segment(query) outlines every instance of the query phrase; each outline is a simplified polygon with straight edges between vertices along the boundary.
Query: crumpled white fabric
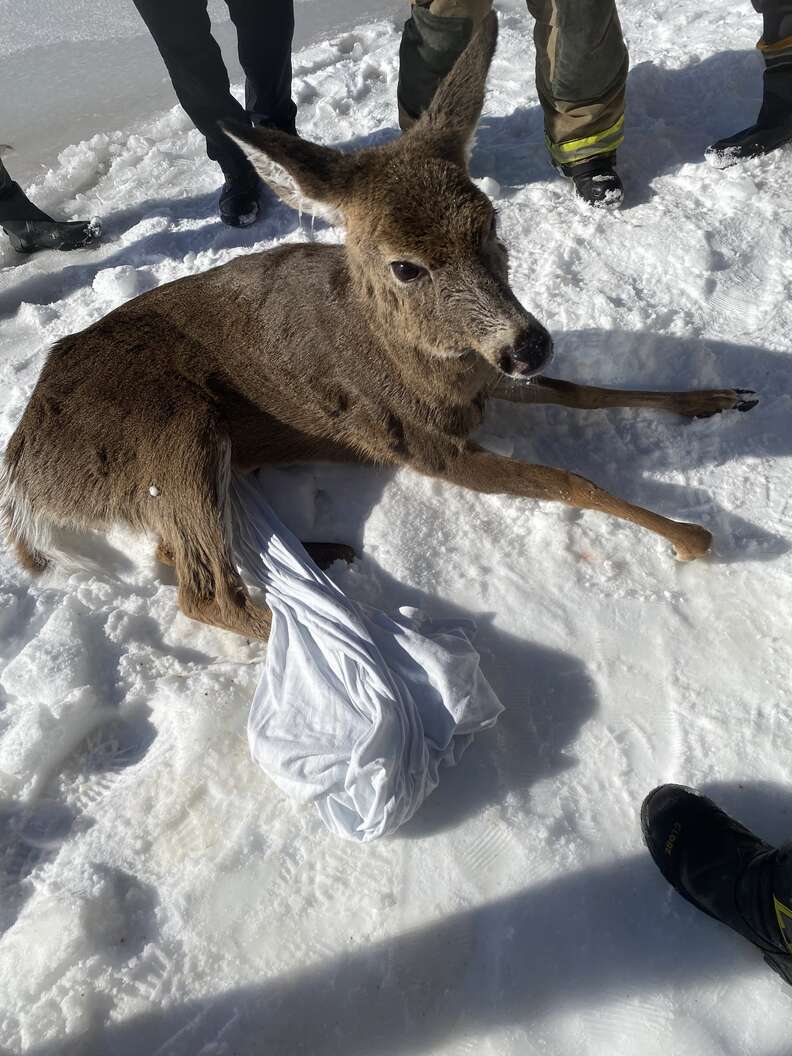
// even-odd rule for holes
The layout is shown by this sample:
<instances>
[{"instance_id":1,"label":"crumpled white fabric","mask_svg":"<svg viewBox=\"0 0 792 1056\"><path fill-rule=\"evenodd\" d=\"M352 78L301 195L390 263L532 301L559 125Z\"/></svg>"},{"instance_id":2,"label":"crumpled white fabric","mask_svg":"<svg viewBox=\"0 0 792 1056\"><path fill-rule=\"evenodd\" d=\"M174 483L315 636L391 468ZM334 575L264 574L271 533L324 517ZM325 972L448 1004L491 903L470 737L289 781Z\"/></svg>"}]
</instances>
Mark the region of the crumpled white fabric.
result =
<instances>
[{"instance_id":1,"label":"crumpled white fabric","mask_svg":"<svg viewBox=\"0 0 792 1056\"><path fill-rule=\"evenodd\" d=\"M255 475L233 478L236 556L248 578L265 589L273 620L264 669L249 713L248 736L252 757L283 791L299 801L315 801L324 824L339 836L363 843L393 832L416 812L425 798L438 784L440 766L455 766L476 733L493 725L503 708L479 667L479 656L469 639L476 630L473 620L429 619L417 610L404 608L394 617L351 600L313 563L302 545L278 519L264 499Z\"/></svg>"}]
</instances>

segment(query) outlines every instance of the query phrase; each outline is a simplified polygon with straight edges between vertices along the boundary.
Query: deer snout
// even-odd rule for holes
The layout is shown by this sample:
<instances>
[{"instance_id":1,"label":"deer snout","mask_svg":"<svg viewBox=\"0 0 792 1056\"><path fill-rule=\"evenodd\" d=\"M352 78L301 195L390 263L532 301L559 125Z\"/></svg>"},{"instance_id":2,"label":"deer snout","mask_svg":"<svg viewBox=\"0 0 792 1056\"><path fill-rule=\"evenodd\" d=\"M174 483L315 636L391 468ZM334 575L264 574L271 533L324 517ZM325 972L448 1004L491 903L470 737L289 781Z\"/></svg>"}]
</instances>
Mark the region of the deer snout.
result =
<instances>
[{"instance_id":1,"label":"deer snout","mask_svg":"<svg viewBox=\"0 0 792 1056\"><path fill-rule=\"evenodd\" d=\"M553 345L551 336L542 326L537 326L522 332L512 346L503 348L500 352L498 362L500 369L507 374L517 374L526 378L540 373L549 362L553 353Z\"/></svg>"}]
</instances>

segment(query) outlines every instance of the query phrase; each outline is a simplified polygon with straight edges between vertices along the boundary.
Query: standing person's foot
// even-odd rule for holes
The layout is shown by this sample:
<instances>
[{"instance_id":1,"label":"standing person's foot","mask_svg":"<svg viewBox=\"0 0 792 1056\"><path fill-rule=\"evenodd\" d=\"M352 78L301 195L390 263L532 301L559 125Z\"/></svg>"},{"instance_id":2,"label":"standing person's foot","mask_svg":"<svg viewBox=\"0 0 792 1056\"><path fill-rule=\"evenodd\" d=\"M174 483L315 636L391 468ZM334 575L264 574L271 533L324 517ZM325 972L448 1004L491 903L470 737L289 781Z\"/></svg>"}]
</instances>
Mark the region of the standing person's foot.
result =
<instances>
[{"instance_id":1,"label":"standing person's foot","mask_svg":"<svg viewBox=\"0 0 792 1056\"><path fill-rule=\"evenodd\" d=\"M760 111L755 123L731 136L714 142L705 152L706 159L716 167L723 168L745 159L762 156L792 141L792 36L775 44L765 45L760 41L759 46L764 56L763 95Z\"/></svg>"},{"instance_id":2,"label":"standing person's foot","mask_svg":"<svg viewBox=\"0 0 792 1056\"><path fill-rule=\"evenodd\" d=\"M792 142L792 111L783 119L779 119L776 123L764 124L757 123L729 137L724 138L710 145L705 152L706 159L719 168L724 168L741 160L758 157L771 152L784 145Z\"/></svg>"},{"instance_id":3,"label":"standing person's foot","mask_svg":"<svg viewBox=\"0 0 792 1056\"><path fill-rule=\"evenodd\" d=\"M259 198L260 184L259 177L251 167L249 172L232 176L227 174L219 197L219 211L222 222L230 226L239 227L249 226L255 222L259 213Z\"/></svg>"},{"instance_id":4,"label":"standing person's foot","mask_svg":"<svg viewBox=\"0 0 792 1056\"><path fill-rule=\"evenodd\" d=\"M560 173L573 181L576 195L588 204L596 208L613 210L621 207L624 193L622 182L615 168L616 158L615 153L597 155L578 163L558 166Z\"/></svg>"},{"instance_id":5,"label":"standing person's foot","mask_svg":"<svg viewBox=\"0 0 792 1056\"><path fill-rule=\"evenodd\" d=\"M0 221L0 225L8 237L12 246L17 252L28 253L49 249L62 250L70 250L86 247L95 243L101 234L101 223L97 218L87 221L55 221L50 219L38 220L8 220Z\"/></svg>"},{"instance_id":6,"label":"standing person's foot","mask_svg":"<svg viewBox=\"0 0 792 1056\"><path fill-rule=\"evenodd\" d=\"M686 899L699 909L731 928L761 950L768 965L788 982L792 980L792 843L775 849L725 813L710 799L682 786L669 784L660 786L648 794L641 808L641 824L645 842L653 859L667 881Z\"/></svg>"}]
</instances>

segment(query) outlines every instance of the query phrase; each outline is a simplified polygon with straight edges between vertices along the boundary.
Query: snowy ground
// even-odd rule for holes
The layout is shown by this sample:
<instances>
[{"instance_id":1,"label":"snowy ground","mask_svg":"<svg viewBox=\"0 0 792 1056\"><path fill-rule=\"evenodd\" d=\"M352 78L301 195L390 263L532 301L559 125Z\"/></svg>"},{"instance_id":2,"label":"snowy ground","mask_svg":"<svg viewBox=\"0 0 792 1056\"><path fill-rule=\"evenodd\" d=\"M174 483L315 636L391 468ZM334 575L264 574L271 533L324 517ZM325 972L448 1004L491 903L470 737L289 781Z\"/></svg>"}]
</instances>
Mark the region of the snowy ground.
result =
<instances>
[{"instance_id":1,"label":"snowy ground","mask_svg":"<svg viewBox=\"0 0 792 1056\"><path fill-rule=\"evenodd\" d=\"M174 587L143 541L118 536L88 546L102 573L59 573L36 585L0 554L0 1042L1 1051L44 1056L482 1054L497 1056L789 1056L789 994L753 950L670 894L641 845L637 812L644 793L665 779L701 786L772 840L792 834L792 789L789 784L792 427L790 423L792 152L719 173L700 160L706 142L753 119L760 91L756 19L746 4L624 0L622 10L633 63L622 169L629 191L625 210L601 216L578 206L545 163L526 14L507 5L473 170L493 191L512 256L515 292L557 335L556 375L596 383L676 387L730 384L762 391L757 410L693 423L633 412L497 409L485 423L490 442L517 455L579 470L626 497L714 529L717 544L710 559L680 566L657 538L602 516L505 498L476 496L406 473L304 468L270 474L278 509L294 528L356 544L364 557L337 577L349 594L389 608L414 603L436 614L475 614L485 668L508 709L397 838L364 847L343 844L325 832L313 810L292 806L248 760L243 728L261 657L260 648L186 620L176 611ZM73 256L0 257L0 442L18 420L50 343L148 287L286 240L340 238L338 231L305 225L280 204L247 233L221 228L214 211L217 176L183 113L139 113L134 131L84 132L30 191L64 215L102 214L107 235L102 247ZM295 55L295 88L302 134L328 142L358 141L393 130L398 34L391 19L340 34Z\"/></svg>"}]
</instances>

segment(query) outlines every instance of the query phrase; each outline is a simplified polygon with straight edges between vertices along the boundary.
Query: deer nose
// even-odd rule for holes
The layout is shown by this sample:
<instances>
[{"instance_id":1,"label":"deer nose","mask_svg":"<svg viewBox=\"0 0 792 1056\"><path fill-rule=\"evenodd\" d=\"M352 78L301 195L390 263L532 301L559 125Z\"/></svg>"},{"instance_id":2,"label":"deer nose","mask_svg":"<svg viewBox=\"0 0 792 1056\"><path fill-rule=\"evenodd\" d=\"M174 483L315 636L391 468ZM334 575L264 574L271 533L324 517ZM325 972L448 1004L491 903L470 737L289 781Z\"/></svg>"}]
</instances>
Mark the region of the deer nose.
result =
<instances>
[{"instance_id":1,"label":"deer nose","mask_svg":"<svg viewBox=\"0 0 792 1056\"><path fill-rule=\"evenodd\" d=\"M538 324L521 332L513 345L501 349L497 361L499 368L505 373L510 375L515 373L525 377L529 377L540 372L552 357L553 349L552 340L549 333Z\"/></svg>"},{"instance_id":2,"label":"deer nose","mask_svg":"<svg viewBox=\"0 0 792 1056\"><path fill-rule=\"evenodd\" d=\"M542 327L536 327L524 332L517 341L512 351L515 373L526 375L532 375L538 373L551 359L553 351L553 344L550 334Z\"/></svg>"}]
</instances>

